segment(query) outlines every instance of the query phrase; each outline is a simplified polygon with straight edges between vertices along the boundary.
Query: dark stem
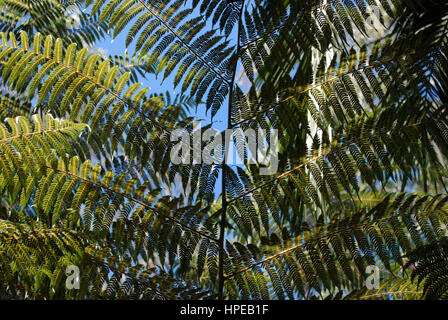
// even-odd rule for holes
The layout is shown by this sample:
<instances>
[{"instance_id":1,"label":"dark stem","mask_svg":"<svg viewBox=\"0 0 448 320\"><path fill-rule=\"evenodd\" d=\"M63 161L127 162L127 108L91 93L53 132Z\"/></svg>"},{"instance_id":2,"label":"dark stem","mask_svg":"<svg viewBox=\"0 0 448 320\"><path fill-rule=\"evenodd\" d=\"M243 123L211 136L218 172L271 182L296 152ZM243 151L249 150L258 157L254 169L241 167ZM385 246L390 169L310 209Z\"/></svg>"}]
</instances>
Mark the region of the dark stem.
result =
<instances>
[{"instance_id":1,"label":"dark stem","mask_svg":"<svg viewBox=\"0 0 448 320\"><path fill-rule=\"evenodd\" d=\"M225 280L224 269L224 261L225 251L224 247L225 243L225 227L227 215L227 209L228 205L226 189L226 177L228 149L229 146L226 143L225 147L224 158L222 170L222 199L221 218L220 225L219 248L218 283L218 299L223 301L224 295L224 284ZM233 100L234 86L241 47L240 42L242 27L242 16L244 5L244 1L242 1L240 9L238 24L238 28L237 45L235 63L231 80L229 93L228 114L228 129L232 129L231 113Z\"/></svg>"}]
</instances>

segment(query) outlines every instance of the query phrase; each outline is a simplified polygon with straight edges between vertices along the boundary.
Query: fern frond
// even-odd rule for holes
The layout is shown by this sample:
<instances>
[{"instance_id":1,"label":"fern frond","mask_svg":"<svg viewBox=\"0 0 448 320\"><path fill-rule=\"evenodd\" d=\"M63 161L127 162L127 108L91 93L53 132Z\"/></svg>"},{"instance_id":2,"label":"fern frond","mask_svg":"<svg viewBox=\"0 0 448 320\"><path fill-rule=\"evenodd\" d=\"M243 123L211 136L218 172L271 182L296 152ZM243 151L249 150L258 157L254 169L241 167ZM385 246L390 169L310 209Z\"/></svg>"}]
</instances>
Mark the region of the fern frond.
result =
<instances>
[{"instance_id":1,"label":"fern frond","mask_svg":"<svg viewBox=\"0 0 448 320\"><path fill-rule=\"evenodd\" d=\"M114 30L114 37L123 30L127 24L131 24L126 43L128 45L136 39L136 49L139 58L148 57L146 64L151 65L157 61L157 69L160 73L163 69L165 79L177 68L175 83L179 84L183 80L182 90L186 91L192 84L191 96L196 96L196 102L200 103L208 88L208 99L214 102L206 107L212 109L212 117L223 102L215 99L216 92L221 92L230 85L231 67L229 58L233 50L215 31L205 31L206 24L199 18L188 19L193 10L188 9L182 10L183 1L176 1L167 3L154 1L146 2L138 0L132 1L94 1L92 13L101 12L100 18L101 22L109 19L109 27ZM208 74L213 75L216 79L210 80ZM236 4L232 4L228 7L234 8ZM192 86L193 77L196 81ZM231 24L229 20L228 31ZM196 78L197 74L202 76Z\"/></svg>"},{"instance_id":2,"label":"fern frond","mask_svg":"<svg viewBox=\"0 0 448 320\"><path fill-rule=\"evenodd\" d=\"M234 278L247 272L251 274L253 268L259 267L264 268L275 263L282 265L295 262L300 267L298 273L288 273L289 282L293 281L293 277L302 277L302 280L295 278L294 283L302 283L316 277L315 289L320 293L322 285L332 291L335 287L335 283L329 284L324 280L338 277L343 285L338 288L363 286L366 268L369 262L365 261L367 252L374 253L388 269L392 261L403 267L402 257L407 247L420 247L427 234L417 230L417 225L421 226L424 221L429 221L429 216L439 221L446 221L446 197L440 198L434 201L429 201L424 198L420 202L415 200L415 196L407 197L399 196L392 201L386 200L376 206L368 212L363 211L355 212L352 216L333 222L315 230L304 236L298 244L285 249L275 247L275 253L267 256L256 262L227 275L226 279ZM285 287L270 276L269 283L280 288ZM400 238L396 234L409 232L413 234L412 238ZM387 245L387 252L398 250L400 254L395 258L385 251ZM436 235L439 231L431 227L430 231L432 235ZM349 261L354 261L356 268L352 268ZM321 242L326 243L325 247L316 245ZM338 274L330 276L331 269ZM313 260L313 250L318 256ZM294 270L295 266L291 266L290 270ZM381 239L387 239L384 244ZM327 256L323 261L321 256ZM423 210L419 209L424 203ZM390 229L387 233L385 228Z\"/></svg>"}]
</instances>

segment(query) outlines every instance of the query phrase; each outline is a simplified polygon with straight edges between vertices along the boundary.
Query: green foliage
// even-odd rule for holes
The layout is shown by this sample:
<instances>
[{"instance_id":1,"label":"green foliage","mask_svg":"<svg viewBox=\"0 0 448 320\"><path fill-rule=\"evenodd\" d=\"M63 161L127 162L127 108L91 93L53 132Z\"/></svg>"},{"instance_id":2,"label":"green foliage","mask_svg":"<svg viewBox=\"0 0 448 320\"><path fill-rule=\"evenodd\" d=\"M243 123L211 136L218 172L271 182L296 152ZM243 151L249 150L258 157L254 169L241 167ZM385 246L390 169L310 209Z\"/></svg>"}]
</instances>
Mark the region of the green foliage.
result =
<instances>
[{"instance_id":1,"label":"green foliage","mask_svg":"<svg viewBox=\"0 0 448 320\"><path fill-rule=\"evenodd\" d=\"M0 242L0 298L21 299L387 299L447 299L446 277L448 116L447 39L448 6L444 1L360 0L291 1L197 0L148 1L134 0L36 1L0 0ZM213 122L222 113L228 129L278 130L278 171L262 176L263 163L251 163L242 137L233 137L244 164L171 164L172 130L185 128L192 138L214 124L197 129L193 110L203 106ZM90 48L108 32L115 38L124 33L126 50L123 54L104 58ZM180 95L151 93L139 83L152 73L182 90ZM379 289L367 289L365 282L368 265L380 267L383 276ZM66 268L75 265L81 272L80 290L66 288ZM67 6L80 9L80 28L67 28Z\"/></svg>"},{"instance_id":2,"label":"green foliage","mask_svg":"<svg viewBox=\"0 0 448 320\"><path fill-rule=\"evenodd\" d=\"M103 37L105 33L105 25L100 23L97 16L90 17L82 12L82 5L84 1L76 0L63 0L59 1L47 0L29 1L3 0L0 2L2 9L0 24L3 32L12 32L17 35L22 31L26 32L29 36L33 36L37 32L47 35L51 35L63 39L65 45L75 42L79 45L92 45Z\"/></svg>"},{"instance_id":3,"label":"green foliage","mask_svg":"<svg viewBox=\"0 0 448 320\"><path fill-rule=\"evenodd\" d=\"M206 95L206 108L211 110L214 116L228 93L231 80L230 70L235 62L230 56L233 50L225 39L214 30L206 30L206 21L200 17L190 18L193 9L181 9L184 1L180 0L174 2L133 0L127 1L113 0L109 1L94 1L92 14L100 13L100 22L108 21L108 28L112 29L115 37L122 32L129 23L130 27L126 39L126 46L134 43L138 58L145 58L146 64L151 65L157 62L157 70L166 78L176 70L174 77L175 87L182 82L182 92L190 88L190 95L196 97L196 102L200 103Z\"/></svg>"},{"instance_id":4,"label":"green foliage","mask_svg":"<svg viewBox=\"0 0 448 320\"><path fill-rule=\"evenodd\" d=\"M434 300L437 299L442 299L446 300L448 289L446 285L447 269L447 237L443 237L438 241L436 241L410 252L407 256L409 259L405 266L412 266L411 280L417 279L417 287L424 279L423 294L426 299Z\"/></svg>"}]
</instances>

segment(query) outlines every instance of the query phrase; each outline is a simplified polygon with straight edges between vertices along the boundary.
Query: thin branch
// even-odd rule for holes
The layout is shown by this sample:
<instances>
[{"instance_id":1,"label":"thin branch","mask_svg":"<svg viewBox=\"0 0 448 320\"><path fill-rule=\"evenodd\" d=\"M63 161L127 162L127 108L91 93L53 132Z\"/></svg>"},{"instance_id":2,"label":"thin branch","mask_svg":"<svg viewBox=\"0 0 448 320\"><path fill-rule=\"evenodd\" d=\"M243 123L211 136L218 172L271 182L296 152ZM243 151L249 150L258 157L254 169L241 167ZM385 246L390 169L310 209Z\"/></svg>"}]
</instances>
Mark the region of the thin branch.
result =
<instances>
[{"instance_id":1,"label":"thin branch","mask_svg":"<svg viewBox=\"0 0 448 320\"><path fill-rule=\"evenodd\" d=\"M369 298L381 296L386 295L396 295L403 294L401 295L408 294L421 294L424 292L420 291L398 291L394 292L386 292L369 295L363 296L358 299L369 299Z\"/></svg>"},{"instance_id":2,"label":"thin branch","mask_svg":"<svg viewBox=\"0 0 448 320\"><path fill-rule=\"evenodd\" d=\"M228 154L228 144L226 147L224 157L224 163L222 171L222 201L221 216L220 227L219 250L218 273L218 299L221 300L223 299L225 278L224 275L224 263L225 251L224 247L225 241L225 230L228 202L227 203L226 180L226 172L227 166L225 165ZM241 6L239 10L238 31L237 40L237 47L235 55L235 63L232 76L232 80L230 84L229 100L228 107L228 128L231 129L231 117L233 100L234 84L235 81L238 63L238 59L241 48L240 40L242 32L242 15L244 7L244 1L242 1Z\"/></svg>"},{"instance_id":3,"label":"thin branch","mask_svg":"<svg viewBox=\"0 0 448 320\"><path fill-rule=\"evenodd\" d=\"M13 136L0 140L0 144L6 143L11 141L25 137L29 137L37 135L42 135L46 133L52 133L63 130L65 130L68 128L57 128L59 129L49 130L44 130L33 132L28 133L24 134L20 134L15 136Z\"/></svg>"}]
</instances>

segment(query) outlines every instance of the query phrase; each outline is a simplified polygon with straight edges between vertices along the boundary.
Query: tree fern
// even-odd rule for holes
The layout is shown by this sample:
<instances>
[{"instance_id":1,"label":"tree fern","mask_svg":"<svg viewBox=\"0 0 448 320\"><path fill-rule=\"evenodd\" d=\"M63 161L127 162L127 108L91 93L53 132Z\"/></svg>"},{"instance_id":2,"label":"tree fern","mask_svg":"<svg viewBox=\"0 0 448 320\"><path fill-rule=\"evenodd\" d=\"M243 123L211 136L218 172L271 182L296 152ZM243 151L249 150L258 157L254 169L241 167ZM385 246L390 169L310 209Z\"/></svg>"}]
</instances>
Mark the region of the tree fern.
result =
<instances>
[{"instance_id":1,"label":"tree fern","mask_svg":"<svg viewBox=\"0 0 448 320\"><path fill-rule=\"evenodd\" d=\"M5 298L54 299L429 299L447 298L446 261L448 123L447 118L446 38L448 7L443 1L336 0L296 1L138 0L36 1L0 0L0 119L0 268L0 295ZM221 128L242 132L266 130L266 137L256 139L257 146L276 153L276 172L267 172L263 161L251 161L244 134L231 138L243 163L230 165L229 145L222 146L223 163L174 163L169 157L175 145L171 133L182 128L191 141L222 121ZM123 34L126 51L104 58L90 48L108 32L119 42ZM181 94L151 92L138 81L147 81L150 74L180 90ZM81 276L79 290L69 290L65 283L69 266L78 266ZM383 276L378 289L366 287L368 266L378 268ZM76 30L67 26L67 6L80 9L80 27ZM210 124L198 129L199 108L203 108ZM197 148L205 150L207 143L203 140L189 148L191 161ZM268 138L278 132L276 144Z\"/></svg>"}]
</instances>

